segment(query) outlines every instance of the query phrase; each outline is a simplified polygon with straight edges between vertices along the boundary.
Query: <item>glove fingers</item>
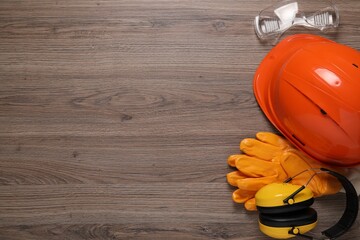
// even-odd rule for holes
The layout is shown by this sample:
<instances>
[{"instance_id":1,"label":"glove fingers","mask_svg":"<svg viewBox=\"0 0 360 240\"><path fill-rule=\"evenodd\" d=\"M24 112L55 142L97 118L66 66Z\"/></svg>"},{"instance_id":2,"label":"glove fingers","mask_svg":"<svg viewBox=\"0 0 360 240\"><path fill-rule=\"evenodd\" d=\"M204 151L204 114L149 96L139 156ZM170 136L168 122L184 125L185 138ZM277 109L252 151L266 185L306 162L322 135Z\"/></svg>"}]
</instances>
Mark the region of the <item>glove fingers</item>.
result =
<instances>
[{"instance_id":1,"label":"glove fingers","mask_svg":"<svg viewBox=\"0 0 360 240\"><path fill-rule=\"evenodd\" d=\"M236 166L236 162L239 158L241 155L237 154L235 155L231 155L229 156L227 161L228 163L228 165L232 166L230 167L234 167Z\"/></svg>"},{"instance_id":2,"label":"glove fingers","mask_svg":"<svg viewBox=\"0 0 360 240\"><path fill-rule=\"evenodd\" d=\"M235 202L239 203L243 203L254 197L256 193L256 191L250 191L238 189L233 192L232 197L234 201Z\"/></svg>"},{"instance_id":3,"label":"glove fingers","mask_svg":"<svg viewBox=\"0 0 360 240\"><path fill-rule=\"evenodd\" d=\"M274 182L277 182L282 181L278 179L277 176L267 176L269 177L253 178L246 178L237 180L237 187L242 190L251 191L257 191L264 186Z\"/></svg>"},{"instance_id":4,"label":"glove fingers","mask_svg":"<svg viewBox=\"0 0 360 240\"><path fill-rule=\"evenodd\" d=\"M245 177L241 172L237 171L232 171L234 172L231 172L226 175L227 177L227 182L231 185L237 187L237 181L241 179L244 179Z\"/></svg>"},{"instance_id":5,"label":"glove fingers","mask_svg":"<svg viewBox=\"0 0 360 240\"><path fill-rule=\"evenodd\" d=\"M240 146L240 150L248 155L268 161L273 161L274 157L280 154L282 150L280 147L276 146L254 139L250 138L246 138L241 141Z\"/></svg>"},{"instance_id":6,"label":"glove fingers","mask_svg":"<svg viewBox=\"0 0 360 240\"><path fill-rule=\"evenodd\" d=\"M255 211L257 210L256 205L255 198L252 198L248 200L244 203L244 208L245 206L246 210L251 211Z\"/></svg>"},{"instance_id":7,"label":"glove fingers","mask_svg":"<svg viewBox=\"0 0 360 240\"><path fill-rule=\"evenodd\" d=\"M234 202L240 203L244 203L244 206L246 210L251 211L257 211L255 201L254 195L255 197L256 192L246 191L238 189L239 190L237 190L233 192L233 198Z\"/></svg>"},{"instance_id":8,"label":"glove fingers","mask_svg":"<svg viewBox=\"0 0 360 240\"><path fill-rule=\"evenodd\" d=\"M271 144L271 145L279 147L283 149L287 147L289 147L289 143L283 138L273 133L269 132L259 132L256 134L256 138L261 141L265 143Z\"/></svg>"},{"instance_id":9,"label":"glove fingers","mask_svg":"<svg viewBox=\"0 0 360 240\"><path fill-rule=\"evenodd\" d=\"M282 168L278 163L274 163L266 161L253 157L252 157L245 155L238 155L237 159L235 163L236 168L246 176L255 178L268 176L271 175L277 175L280 171L283 172Z\"/></svg>"}]
</instances>

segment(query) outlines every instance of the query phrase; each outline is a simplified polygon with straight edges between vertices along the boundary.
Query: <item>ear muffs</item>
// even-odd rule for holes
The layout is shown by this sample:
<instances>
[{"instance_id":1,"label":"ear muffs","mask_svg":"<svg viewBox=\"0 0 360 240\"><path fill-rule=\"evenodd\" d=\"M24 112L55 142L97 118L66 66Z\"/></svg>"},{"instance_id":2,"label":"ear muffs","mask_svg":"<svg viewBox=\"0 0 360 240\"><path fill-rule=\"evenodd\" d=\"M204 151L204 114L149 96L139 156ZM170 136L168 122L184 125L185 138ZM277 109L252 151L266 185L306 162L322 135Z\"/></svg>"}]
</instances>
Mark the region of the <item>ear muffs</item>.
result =
<instances>
[{"instance_id":1,"label":"ear muffs","mask_svg":"<svg viewBox=\"0 0 360 240\"><path fill-rule=\"evenodd\" d=\"M272 183L262 188L256 193L255 197L257 208L259 212L259 227L262 232L270 237L284 239L294 237L296 233L305 233L313 229L317 224L317 212L312 208L310 208L314 201L313 194L310 189L288 183ZM295 192L296 192L301 189L296 195L286 201L285 200Z\"/></svg>"},{"instance_id":2,"label":"ear muffs","mask_svg":"<svg viewBox=\"0 0 360 240\"><path fill-rule=\"evenodd\" d=\"M263 187L256 193L255 198L258 211L262 213L269 214L278 214L291 212L295 211L299 211L307 208L313 204L314 200L312 191L310 189L306 188L303 189L300 185L295 185L287 183L273 183ZM284 200L300 189L302 190L292 198L289 199L288 202L284 202Z\"/></svg>"},{"instance_id":3,"label":"ear muffs","mask_svg":"<svg viewBox=\"0 0 360 240\"><path fill-rule=\"evenodd\" d=\"M258 191L255 196L256 205L259 212L259 226L261 231L268 236L275 238L284 239L299 236L303 236L309 239L314 239L303 234L313 229L317 223L317 214L315 210L310 207L314 201L313 194L310 189L306 188L305 185L301 186L288 183L293 177L291 177L283 183L275 183L265 186ZM348 179L340 174L324 168L320 168L321 172L325 172L337 178L342 185L346 194L346 206L343 214L338 222L333 226L321 232L330 239L336 238L342 235L351 228L357 217L359 206L358 195L354 187ZM294 176L299 175L305 171Z\"/></svg>"},{"instance_id":4,"label":"ear muffs","mask_svg":"<svg viewBox=\"0 0 360 240\"><path fill-rule=\"evenodd\" d=\"M262 232L270 237L284 239L293 237L299 233L305 233L311 230L316 227L317 223L317 212L312 208L308 208L301 211L297 211L289 213L273 214L269 214L259 213L259 227Z\"/></svg>"}]
</instances>

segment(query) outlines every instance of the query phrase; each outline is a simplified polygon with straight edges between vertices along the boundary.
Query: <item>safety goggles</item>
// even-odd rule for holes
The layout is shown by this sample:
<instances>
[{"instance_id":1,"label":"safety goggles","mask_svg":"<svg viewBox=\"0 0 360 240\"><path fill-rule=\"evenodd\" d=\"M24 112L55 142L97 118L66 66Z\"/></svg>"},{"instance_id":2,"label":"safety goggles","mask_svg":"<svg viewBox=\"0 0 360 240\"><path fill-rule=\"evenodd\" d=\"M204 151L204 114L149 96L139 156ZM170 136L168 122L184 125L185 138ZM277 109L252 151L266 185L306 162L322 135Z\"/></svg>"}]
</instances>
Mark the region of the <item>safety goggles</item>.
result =
<instances>
[{"instance_id":1,"label":"safety goggles","mask_svg":"<svg viewBox=\"0 0 360 240\"><path fill-rule=\"evenodd\" d=\"M285 31L294 26L302 26L317 29L323 31L334 29L339 25L339 13L337 7L332 2L324 0L322 1L313 1L291 0L283 0L261 11L258 16L255 17L255 31L258 37L262 40L278 39Z\"/></svg>"}]
</instances>

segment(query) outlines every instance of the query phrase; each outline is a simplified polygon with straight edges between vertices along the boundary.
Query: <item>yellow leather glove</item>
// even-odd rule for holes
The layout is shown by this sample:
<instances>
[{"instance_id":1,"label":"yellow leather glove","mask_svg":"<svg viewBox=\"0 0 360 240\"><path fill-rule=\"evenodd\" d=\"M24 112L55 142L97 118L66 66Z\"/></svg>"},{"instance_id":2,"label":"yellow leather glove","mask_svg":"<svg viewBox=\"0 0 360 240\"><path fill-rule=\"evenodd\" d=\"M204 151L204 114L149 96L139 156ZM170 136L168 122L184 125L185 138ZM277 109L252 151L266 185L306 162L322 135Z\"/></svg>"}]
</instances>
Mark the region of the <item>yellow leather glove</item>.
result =
<instances>
[{"instance_id":1,"label":"yellow leather glove","mask_svg":"<svg viewBox=\"0 0 360 240\"><path fill-rule=\"evenodd\" d=\"M288 178L300 173L301 171L313 168L327 168L341 173L341 169L335 168L313 160L306 156L296 149L285 139L275 134L267 132L260 132L256 134L256 139L248 138L241 141L240 149L244 154L231 155L228 159L228 164L233 167L237 167L237 171L231 172L227 174L227 180L229 184L238 188L234 191L232 196L234 201L238 203L244 203L246 210L256 210L254 195L262 187L268 184L276 182L282 182ZM335 177L325 173L321 173L314 176L307 186L311 189L315 197L326 195L334 194L340 191L341 185ZM316 170L310 170L294 178L290 183L301 185L306 184Z\"/></svg>"}]
</instances>

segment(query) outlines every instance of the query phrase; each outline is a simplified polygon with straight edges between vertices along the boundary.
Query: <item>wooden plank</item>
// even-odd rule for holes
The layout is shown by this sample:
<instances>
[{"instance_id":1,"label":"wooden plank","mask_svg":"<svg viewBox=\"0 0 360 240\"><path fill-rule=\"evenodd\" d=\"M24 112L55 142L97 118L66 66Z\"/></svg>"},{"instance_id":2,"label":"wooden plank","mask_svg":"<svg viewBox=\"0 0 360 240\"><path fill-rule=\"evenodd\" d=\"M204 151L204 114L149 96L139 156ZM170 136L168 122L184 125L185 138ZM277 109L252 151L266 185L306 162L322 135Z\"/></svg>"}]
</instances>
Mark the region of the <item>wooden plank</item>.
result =
<instances>
[{"instance_id":1,"label":"wooden plank","mask_svg":"<svg viewBox=\"0 0 360 240\"><path fill-rule=\"evenodd\" d=\"M252 92L252 77L260 61L273 46L259 42L253 30L253 17L263 8L276 1L227 1L109 0L76 0L72 1L44 0L25 1L1 0L0 8L0 240L91 239L268 239L259 232L257 225L257 213L245 211L242 205L233 203L231 199L233 188L226 183L226 174L234 169L227 166L226 159L230 154L239 153L239 141L260 131L276 131L266 119L258 107ZM357 24L360 14L360 2L353 0L338 2L341 18L341 25L336 34L325 34L305 29L301 32L315 33L359 49L360 35ZM314 206L319 212L319 225L313 233L318 234L338 219L344 207L343 193L317 200ZM358 220L352 230L341 239L356 239L360 233ZM285 34L290 35L300 28Z\"/></svg>"}]
</instances>

